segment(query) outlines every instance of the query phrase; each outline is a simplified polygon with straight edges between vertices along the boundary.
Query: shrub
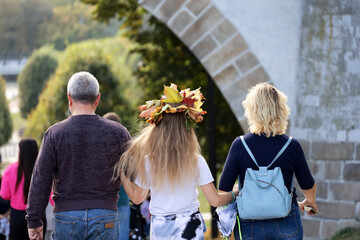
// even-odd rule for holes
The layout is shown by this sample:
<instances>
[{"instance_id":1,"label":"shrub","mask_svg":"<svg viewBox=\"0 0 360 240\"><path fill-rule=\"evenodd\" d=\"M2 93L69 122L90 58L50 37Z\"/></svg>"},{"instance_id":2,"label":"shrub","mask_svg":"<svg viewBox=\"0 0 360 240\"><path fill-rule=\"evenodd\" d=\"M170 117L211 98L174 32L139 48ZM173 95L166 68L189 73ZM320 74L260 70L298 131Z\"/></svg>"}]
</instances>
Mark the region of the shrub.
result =
<instances>
[{"instance_id":1,"label":"shrub","mask_svg":"<svg viewBox=\"0 0 360 240\"><path fill-rule=\"evenodd\" d=\"M356 240L360 239L360 228L356 228L348 227L339 231L336 235L331 238L331 240Z\"/></svg>"},{"instance_id":2,"label":"shrub","mask_svg":"<svg viewBox=\"0 0 360 240\"><path fill-rule=\"evenodd\" d=\"M12 132L12 122L5 94L5 85L6 83L4 79L3 79L0 74L0 146L4 144L11 138Z\"/></svg>"},{"instance_id":3,"label":"shrub","mask_svg":"<svg viewBox=\"0 0 360 240\"><path fill-rule=\"evenodd\" d=\"M38 99L41 92L45 84L56 69L58 64L57 59L57 53L50 47L44 47L34 52L28 60L26 65L18 77L19 92L20 102L20 109L22 117L25 118L30 111L35 108L38 103Z\"/></svg>"}]
</instances>

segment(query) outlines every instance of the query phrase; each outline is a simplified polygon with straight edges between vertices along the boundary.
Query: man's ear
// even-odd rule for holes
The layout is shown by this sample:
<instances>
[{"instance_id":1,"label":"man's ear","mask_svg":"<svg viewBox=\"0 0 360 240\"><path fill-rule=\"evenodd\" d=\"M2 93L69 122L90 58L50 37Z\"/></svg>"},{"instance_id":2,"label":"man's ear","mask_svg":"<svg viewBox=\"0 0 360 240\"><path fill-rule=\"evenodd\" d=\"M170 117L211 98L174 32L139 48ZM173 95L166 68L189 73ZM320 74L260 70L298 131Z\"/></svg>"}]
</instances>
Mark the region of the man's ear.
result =
<instances>
[{"instance_id":1,"label":"man's ear","mask_svg":"<svg viewBox=\"0 0 360 240\"><path fill-rule=\"evenodd\" d=\"M67 94L68 102L69 106L71 107L73 103L73 101L70 94Z\"/></svg>"},{"instance_id":2,"label":"man's ear","mask_svg":"<svg viewBox=\"0 0 360 240\"><path fill-rule=\"evenodd\" d=\"M99 93L96 99L94 105L95 103L95 107L97 107L99 103L101 96L101 94Z\"/></svg>"}]
</instances>

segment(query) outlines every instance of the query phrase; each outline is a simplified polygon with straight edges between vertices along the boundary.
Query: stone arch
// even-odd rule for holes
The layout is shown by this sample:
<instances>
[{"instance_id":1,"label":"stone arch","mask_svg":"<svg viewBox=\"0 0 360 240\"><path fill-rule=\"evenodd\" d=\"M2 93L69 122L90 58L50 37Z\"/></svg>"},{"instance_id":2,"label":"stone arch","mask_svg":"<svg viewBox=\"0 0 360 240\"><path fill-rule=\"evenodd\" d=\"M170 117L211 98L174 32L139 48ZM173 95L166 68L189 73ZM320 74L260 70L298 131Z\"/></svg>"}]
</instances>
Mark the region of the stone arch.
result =
<instances>
[{"instance_id":1,"label":"stone arch","mask_svg":"<svg viewBox=\"0 0 360 240\"><path fill-rule=\"evenodd\" d=\"M243 130L248 130L247 123L241 103L247 93L248 88L260 82L270 81L270 77L266 72L264 68L251 50L239 31L217 8L210 0L138 0L138 3L146 9L154 16L167 25L169 29L173 31L194 54L206 69L218 87L229 104Z\"/></svg>"}]
</instances>

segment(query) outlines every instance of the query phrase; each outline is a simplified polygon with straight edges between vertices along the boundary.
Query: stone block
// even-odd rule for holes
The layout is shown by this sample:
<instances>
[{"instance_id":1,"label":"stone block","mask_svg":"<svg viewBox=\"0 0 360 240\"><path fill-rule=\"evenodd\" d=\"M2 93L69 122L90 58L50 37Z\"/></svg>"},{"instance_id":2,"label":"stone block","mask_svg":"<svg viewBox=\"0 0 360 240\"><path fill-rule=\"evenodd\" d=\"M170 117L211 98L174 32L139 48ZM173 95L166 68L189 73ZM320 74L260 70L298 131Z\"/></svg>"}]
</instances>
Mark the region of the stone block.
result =
<instances>
[{"instance_id":1,"label":"stone block","mask_svg":"<svg viewBox=\"0 0 360 240\"><path fill-rule=\"evenodd\" d=\"M328 183L326 182L320 181L316 181L317 192L316 193L316 198L327 199L328 197Z\"/></svg>"},{"instance_id":2,"label":"stone block","mask_svg":"<svg viewBox=\"0 0 360 240\"><path fill-rule=\"evenodd\" d=\"M338 230L338 226L337 221L324 221L322 222L321 237L324 238L329 239L334 235L335 235Z\"/></svg>"},{"instance_id":3,"label":"stone block","mask_svg":"<svg viewBox=\"0 0 360 240\"><path fill-rule=\"evenodd\" d=\"M237 30L229 20L225 19L212 31L213 36L221 43L225 42L228 39L237 32Z\"/></svg>"},{"instance_id":4,"label":"stone block","mask_svg":"<svg viewBox=\"0 0 360 240\"><path fill-rule=\"evenodd\" d=\"M318 199L327 199L328 197L328 183L320 180L315 180L317 188L316 197ZM297 200L300 201L301 201L305 198L300 186L297 181L296 179L294 182L294 186L296 189Z\"/></svg>"},{"instance_id":5,"label":"stone block","mask_svg":"<svg viewBox=\"0 0 360 240\"><path fill-rule=\"evenodd\" d=\"M323 161L314 161L312 160L308 162L310 170L313 175L315 179L325 179L325 175L326 171L325 164L327 164Z\"/></svg>"},{"instance_id":6,"label":"stone block","mask_svg":"<svg viewBox=\"0 0 360 240\"><path fill-rule=\"evenodd\" d=\"M153 12L161 2L163 0L145 0L140 4L144 7L151 12Z\"/></svg>"},{"instance_id":7,"label":"stone block","mask_svg":"<svg viewBox=\"0 0 360 240\"><path fill-rule=\"evenodd\" d=\"M360 130L356 129L354 130L350 130L349 135L348 133L349 139L349 141L360 142Z\"/></svg>"},{"instance_id":8,"label":"stone block","mask_svg":"<svg viewBox=\"0 0 360 240\"><path fill-rule=\"evenodd\" d=\"M346 141L347 137L347 133L344 129L343 131L337 131L337 135L336 140L338 142L342 142Z\"/></svg>"},{"instance_id":9,"label":"stone block","mask_svg":"<svg viewBox=\"0 0 360 240\"><path fill-rule=\"evenodd\" d=\"M312 217L315 218L319 218L317 217L331 219L337 220L335 219L352 219L355 217L355 213L356 207L354 203L334 202L326 202L318 199L317 204L319 211L319 215L316 215Z\"/></svg>"},{"instance_id":10,"label":"stone block","mask_svg":"<svg viewBox=\"0 0 360 240\"><path fill-rule=\"evenodd\" d=\"M320 96L312 95L305 95L302 101L302 103L304 106L319 107L320 103Z\"/></svg>"},{"instance_id":11,"label":"stone block","mask_svg":"<svg viewBox=\"0 0 360 240\"><path fill-rule=\"evenodd\" d=\"M242 52L246 50L248 47L246 43L240 34L238 34L235 36L223 46L210 56L203 64L210 74L214 73L220 68L224 65L231 61Z\"/></svg>"},{"instance_id":12,"label":"stone block","mask_svg":"<svg viewBox=\"0 0 360 240\"><path fill-rule=\"evenodd\" d=\"M357 144L356 147L356 153L355 158L356 160L360 160L360 144Z\"/></svg>"},{"instance_id":13,"label":"stone block","mask_svg":"<svg viewBox=\"0 0 360 240\"><path fill-rule=\"evenodd\" d=\"M360 222L355 220L348 220L344 221L338 221L338 226L337 228L339 232L340 230L348 227L359 228L360 226Z\"/></svg>"},{"instance_id":14,"label":"stone block","mask_svg":"<svg viewBox=\"0 0 360 240\"><path fill-rule=\"evenodd\" d=\"M340 183L330 183L330 193L333 199L338 200L358 201L360 201L360 183L344 182Z\"/></svg>"},{"instance_id":15,"label":"stone block","mask_svg":"<svg viewBox=\"0 0 360 240\"><path fill-rule=\"evenodd\" d=\"M242 81L241 88L242 90L247 92L249 88L250 88L258 83L262 82L266 82L270 80L270 78L269 76L264 69L264 68L260 66L255 70L245 76Z\"/></svg>"},{"instance_id":16,"label":"stone block","mask_svg":"<svg viewBox=\"0 0 360 240\"><path fill-rule=\"evenodd\" d=\"M249 88L259 82L261 82L266 81L266 77L267 75L263 69L264 68L260 67L254 71L250 74L240 79L235 81L228 86L223 90L224 97L226 98L228 102L231 102L235 100L233 99L243 99L245 98Z\"/></svg>"},{"instance_id":17,"label":"stone block","mask_svg":"<svg viewBox=\"0 0 360 240\"><path fill-rule=\"evenodd\" d=\"M221 88L227 85L235 80L240 77L240 76L236 69L233 65L231 65L227 67L219 73L213 78L214 80L217 84Z\"/></svg>"},{"instance_id":18,"label":"stone block","mask_svg":"<svg viewBox=\"0 0 360 240\"><path fill-rule=\"evenodd\" d=\"M305 237L319 238L320 230L320 225L321 221L320 220L312 219L302 219L304 234Z\"/></svg>"},{"instance_id":19,"label":"stone block","mask_svg":"<svg viewBox=\"0 0 360 240\"><path fill-rule=\"evenodd\" d=\"M346 163L344 167L343 176L344 179L348 181L360 181L360 163Z\"/></svg>"},{"instance_id":20,"label":"stone block","mask_svg":"<svg viewBox=\"0 0 360 240\"><path fill-rule=\"evenodd\" d=\"M210 4L210 0L192 0L185 6L195 15L197 15Z\"/></svg>"},{"instance_id":21,"label":"stone block","mask_svg":"<svg viewBox=\"0 0 360 240\"><path fill-rule=\"evenodd\" d=\"M179 35L183 29L189 25L193 20L193 18L190 14L185 11L181 11L175 19L170 23L170 27L175 33Z\"/></svg>"},{"instance_id":22,"label":"stone block","mask_svg":"<svg viewBox=\"0 0 360 240\"><path fill-rule=\"evenodd\" d=\"M237 58L236 63L238 67L242 73L245 73L259 64L258 60L252 52L247 52L238 59Z\"/></svg>"},{"instance_id":23,"label":"stone block","mask_svg":"<svg viewBox=\"0 0 360 240\"><path fill-rule=\"evenodd\" d=\"M222 91L224 97L227 101L229 103L233 101L238 99L245 98L246 96L246 92L239 89L238 85L239 85L241 81L237 80L236 81L228 86L224 89Z\"/></svg>"},{"instance_id":24,"label":"stone block","mask_svg":"<svg viewBox=\"0 0 360 240\"><path fill-rule=\"evenodd\" d=\"M183 0L166 0L165 2L155 14L159 19L165 23L167 23L170 18L180 9L184 2Z\"/></svg>"},{"instance_id":25,"label":"stone block","mask_svg":"<svg viewBox=\"0 0 360 240\"><path fill-rule=\"evenodd\" d=\"M319 160L351 160L353 159L354 151L354 143L348 142L335 143L323 142L313 142L312 145L312 151L311 155L312 159Z\"/></svg>"},{"instance_id":26,"label":"stone block","mask_svg":"<svg viewBox=\"0 0 360 240\"><path fill-rule=\"evenodd\" d=\"M242 118L238 118L238 121L244 133L244 134L249 132L249 128L248 121L246 117L240 117Z\"/></svg>"},{"instance_id":27,"label":"stone block","mask_svg":"<svg viewBox=\"0 0 360 240\"><path fill-rule=\"evenodd\" d=\"M304 140L300 140L298 139L299 142L303 150L306 160L309 160L310 158L310 143L308 141Z\"/></svg>"},{"instance_id":28,"label":"stone block","mask_svg":"<svg viewBox=\"0 0 360 240\"><path fill-rule=\"evenodd\" d=\"M242 101L243 99L241 98L235 101L232 101L230 104L230 106L233 112L237 119L245 117L244 116L244 109L242 105Z\"/></svg>"},{"instance_id":29,"label":"stone block","mask_svg":"<svg viewBox=\"0 0 360 240\"><path fill-rule=\"evenodd\" d=\"M343 163L341 162L329 162L324 166L326 167L325 178L328 179L341 179L341 174L343 166Z\"/></svg>"},{"instance_id":30,"label":"stone block","mask_svg":"<svg viewBox=\"0 0 360 240\"><path fill-rule=\"evenodd\" d=\"M193 53L197 56L197 58L201 60L214 50L216 49L217 45L217 44L210 34L208 35L194 46L192 49Z\"/></svg>"},{"instance_id":31,"label":"stone block","mask_svg":"<svg viewBox=\"0 0 360 240\"><path fill-rule=\"evenodd\" d=\"M182 40L188 45L186 46L191 46L194 42L201 38L205 33L211 29L221 20L222 16L222 14L214 7L212 7L209 9L189 28L187 30L182 36Z\"/></svg>"}]
</instances>

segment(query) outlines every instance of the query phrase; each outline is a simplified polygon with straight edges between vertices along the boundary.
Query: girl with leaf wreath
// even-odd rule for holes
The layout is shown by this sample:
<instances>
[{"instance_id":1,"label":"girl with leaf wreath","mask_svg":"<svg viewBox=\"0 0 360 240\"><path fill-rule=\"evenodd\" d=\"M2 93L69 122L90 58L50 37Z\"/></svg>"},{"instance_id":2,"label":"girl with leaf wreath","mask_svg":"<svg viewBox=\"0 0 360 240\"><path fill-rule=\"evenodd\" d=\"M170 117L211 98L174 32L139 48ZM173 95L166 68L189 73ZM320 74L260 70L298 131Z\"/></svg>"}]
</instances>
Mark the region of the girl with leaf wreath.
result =
<instances>
[{"instance_id":1,"label":"girl with leaf wreath","mask_svg":"<svg viewBox=\"0 0 360 240\"><path fill-rule=\"evenodd\" d=\"M199 211L199 206L197 186L198 184L210 204L214 207L224 205L234 200L239 190L222 193L218 193L213 183L214 179L205 160L201 155L198 141L192 126L203 120L203 116L206 112L201 109L203 97L199 89L192 91L186 89L179 92L175 83L164 87L164 94L160 100L152 100L139 107L141 112L140 117L144 117L148 124L129 144L127 151L123 154L115 169L114 178L120 177L123 185L130 199L136 204L140 204L151 190L150 210L151 216L150 239L203 239L206 228L204 221Z\"/></svg>"}]
</instances>

